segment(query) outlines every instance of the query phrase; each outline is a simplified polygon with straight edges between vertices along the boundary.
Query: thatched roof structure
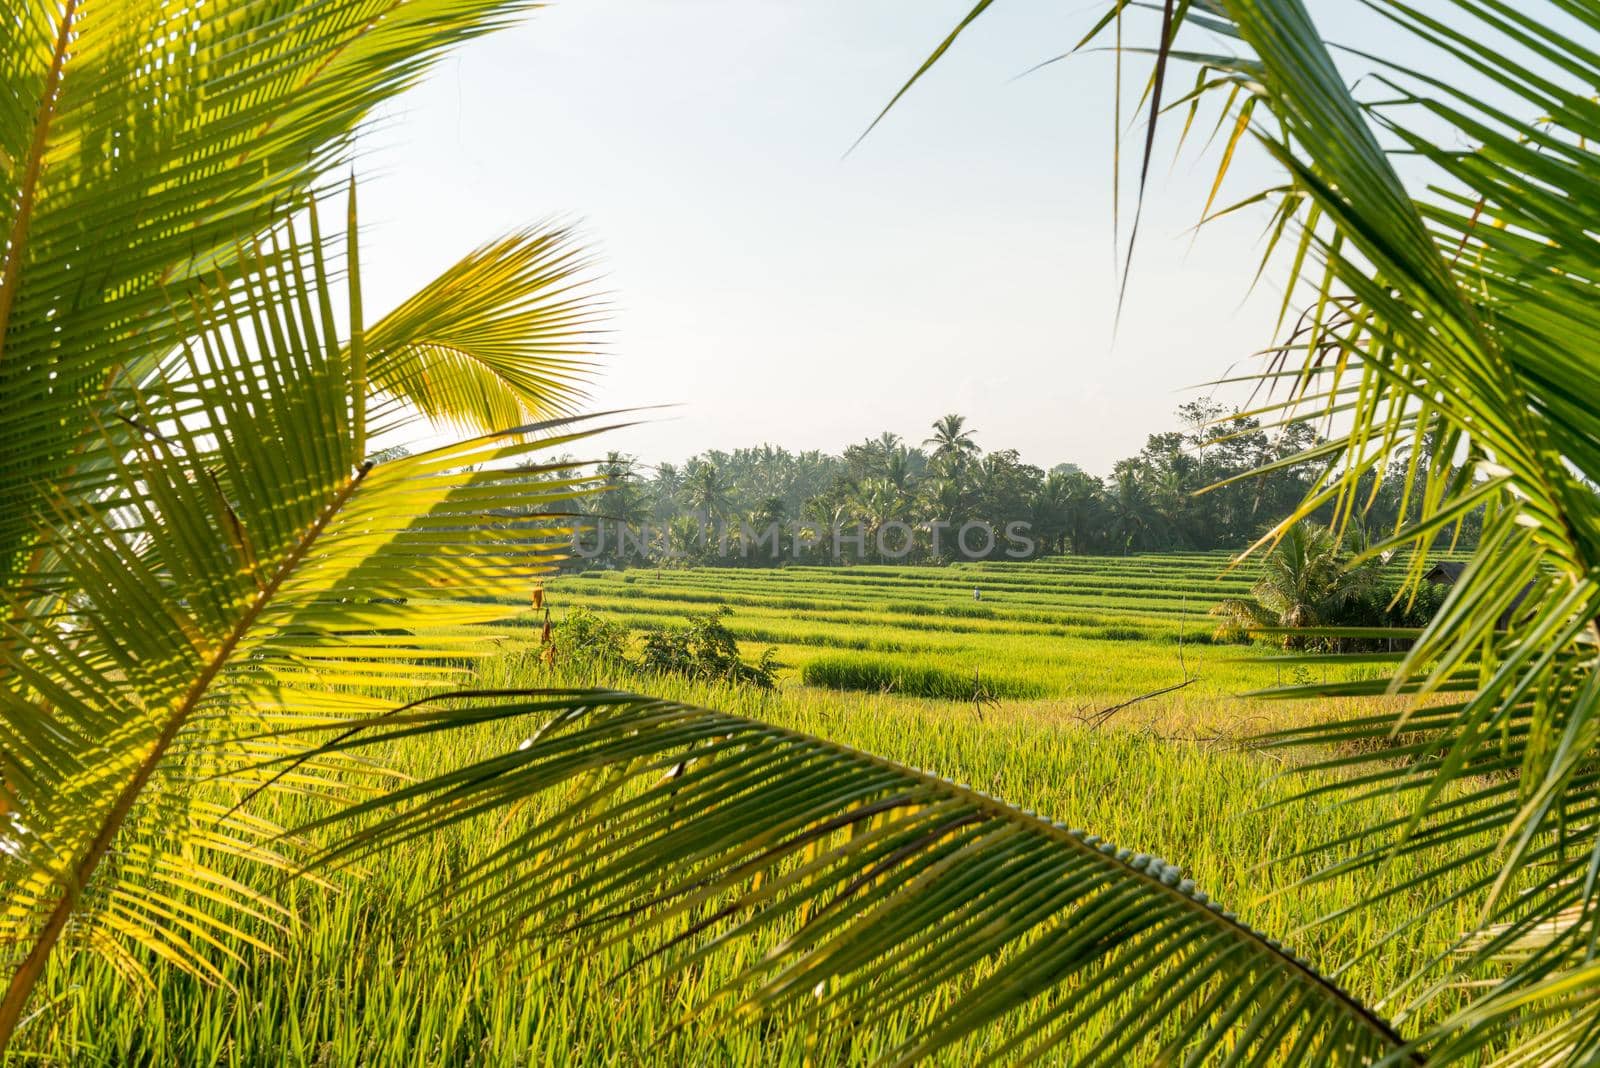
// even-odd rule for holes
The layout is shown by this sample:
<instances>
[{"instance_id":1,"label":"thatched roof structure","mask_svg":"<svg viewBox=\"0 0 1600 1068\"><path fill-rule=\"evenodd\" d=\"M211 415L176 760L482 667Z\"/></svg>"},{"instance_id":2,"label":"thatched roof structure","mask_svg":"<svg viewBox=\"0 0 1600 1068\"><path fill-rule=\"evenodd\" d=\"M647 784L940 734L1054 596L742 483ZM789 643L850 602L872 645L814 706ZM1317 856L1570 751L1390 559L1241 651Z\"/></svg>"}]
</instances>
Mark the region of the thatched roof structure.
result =
<instances>
[{"instance_id":1,"label":"thatched roof structure","mask_svg":"<svg viewBox=\"0 0 1600 1068\"><path fill-rule=\"evenodd\" d=\"M1423 576L1424 580L1439 585L1454 585L1461 578L1466 566L1465 562L1451 561L1442 561L1433 565ZM1507 630L1525 599L1535 584L1530 580L1516 595L1496 621L1496 629Z\"/></svg>"},{"instance_id":2,"label":"thatched roof structure","mask_svg":"<svg viewBox=\"0 0 1600 1068\"><path fill-rule=\"evenodd\" d=\"M1454 561L1442 561L1433 565L1423 576L1424 580L1439 585L1454 585L1465 569L1465 563Z\"/></svg>"}]
</instances>

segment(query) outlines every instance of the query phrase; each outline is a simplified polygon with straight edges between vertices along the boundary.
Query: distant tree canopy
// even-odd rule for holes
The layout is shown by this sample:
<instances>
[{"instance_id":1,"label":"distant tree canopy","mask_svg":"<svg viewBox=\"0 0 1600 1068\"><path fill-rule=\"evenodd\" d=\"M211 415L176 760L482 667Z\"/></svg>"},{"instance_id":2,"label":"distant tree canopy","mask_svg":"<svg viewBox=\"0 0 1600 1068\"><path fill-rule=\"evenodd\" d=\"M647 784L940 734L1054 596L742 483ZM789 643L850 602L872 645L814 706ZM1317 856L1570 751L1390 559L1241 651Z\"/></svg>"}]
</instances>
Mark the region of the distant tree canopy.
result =
<instances>
[{"instance_id":1,"label":"distant tree canopy","mask_svg":"<svg viewBox=\"0 0 1600 1068\"><path fill-rule=\"evenodd\" d=\"M921 446L888 431L847 447L837 455L814 450L797 452L771 445L703 452L680 464L643 465L634 457L613 453L596 469L610 489L586 501L593 525L579 536L575 566L631 565L664 561L769 567L784 562L941 562L959 558L1026 558L1048 555L1243 548L1303 500L1319 468L1296 459L1321 440L1304 421L1268 430L1257 419L1206 401L1192 401L1177 408L1178 429L1151 434L1141 452L1117 462L1108 478L1095 477L1069 461L1045 469L1023 462L1015 448L984 451L966 418L953 412L933 421ZM1372 497L1366 527L1376 533L1393 527L1403 502L1404 456L1386 472ZM957 533L969 522L997 532L992 547L982 536L958 543ZM1475 513L1464 523L1463 536L1470 544L1480 519ZM840 529L848 531L843 550L826 535Z\"/></svg>"}]
</instances>

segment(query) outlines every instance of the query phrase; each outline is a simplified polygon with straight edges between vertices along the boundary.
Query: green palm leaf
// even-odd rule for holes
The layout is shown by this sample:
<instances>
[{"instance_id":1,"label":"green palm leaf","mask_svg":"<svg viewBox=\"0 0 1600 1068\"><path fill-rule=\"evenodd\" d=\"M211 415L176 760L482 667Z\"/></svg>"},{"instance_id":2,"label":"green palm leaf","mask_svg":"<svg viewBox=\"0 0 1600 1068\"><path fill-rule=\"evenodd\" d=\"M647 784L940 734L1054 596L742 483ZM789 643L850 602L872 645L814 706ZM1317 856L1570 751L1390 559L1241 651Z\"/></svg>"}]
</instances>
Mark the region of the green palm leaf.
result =
<instances>
[{"instance_id":1,"label":"green palm leaf","mask_svg":"<svg viewBox=\"0 0 1600 1068\"><path fill-rule=\"evenodd\" d=\"M1335 744L1400 734L1401 742L1328 763L1363 769L1352 789L1408 790L1418 801L1411 819L1372 831L1334 871L1366 869L1383 876L1375 895L1424 882L1470 856L1498 857L1501 867L1479 884L1485 927L1464 933L1457 954L1423 963L1404 989L1408 1015L1463 978L1497 977L1487 997L1441 1027L1431 1040L1440 1059L1471 1057L1505 1042L1508 1028L1547 1027L1537 1057L1581 1064L1597 1050L1592 952L1597 898L1592 769L1600 739L1600 570L1600 451L1600 360L1594 302L1597 250L1574 211L1600 176L1592 145L1600 124L1592 93L1600 68L1579 34L1600 29L1600 16L1568 4L1452 3L1446 20L1399 2L1372 5L1396 34L1460 73L1448 80L1367 55L1380 89L1363 100L1351 89L1304 7L1292 0L1198 5L1247 51L1238 58L1206 56L1231 109L1255 108L1254 136L1288 173L1290 186L1262 192L1304 223L1293 265L1308 310L1266 374L1292 369L1296 387L1273 407L1286 418L1338 411L1350 429L1334 442L1340 454L1293 521L1326 504L1344 518L1359 513L1371 482L1392 457L1409 453L1408 508L1393 535L1367 552L1411 547L1413 580L1420 580L1427 554L1472 507L1489 509L1473 559L1437 616L1386 681L1313 688L1309 694L1415 693L1417 710L1295 731L1286 741ZM1396 155L1431 171L1422 183L1402 179Z\"/></svg>"},{"instance_id":2,"label":"green palm leaf","mask_svg":"<svg viewBox=\"0 0 1600 1068\"><path fill-rule=\"evenodd\" d=\"M41 488L84 478L79 460L106 440L92 422L129 401L105 393L119 381L142 382L152 365L188 332L192 296L309 190L348 157L351 136L374 105L414 82L447 47L493 28L528 6L518 0L232 0L189 7L152 0L24 0L9 13L0 42L0 234L6 235L0 287L0 418L5 445L0 463L0 571L23 569Z\"/></svg>"},{"instance_id":3,"label":"green palm leaf","mask_svg":"<svg viewBox=\"0 0 1600 1068\"><path fill-rule=\"evenodd\" d=\"M526 467L532 453L568 444L585 433L570 420L531 424L378 465L361 461L355 363L332 331L334 289L323 243L300 244L289 226L277 235L283 254L240 261L240 274L138 409L136 448L109 465L111 491L88 501L57 495L45 533L65 596L35 601L5 627L0 659L7 681L0 727L6 793L0 873L7 890L0 931L15 971L0 1005L0 1044L9 1037L54 946L66 933L130 965L129 943L205 978L217 975L207 958L256 941L227 916L269 916L272 903L224 875L207 858L226 854L269 869L287 869L296 844L228 800L261 784L243 768L299 749L271 731L378 714L389 706L366 694L392 686L436 689L458 680L463 663L507 637L491 625L521 611L535 576L559 559L568 525L560 505L593 484L572 468ZM272 788L350 794L389 778L366 763L318 758ZM162 419L156 412L190 409L209 418Z\"/></svg>"},{"instance_id":4,"label":"green palm leaf","mask_svg":"<svg viewBox=\"0 0 1600 1068\"><path fill-rule=\"evenodd\" d=\"M987 1053L992 1063L1029 1060L1056 1048L1089 1020L1104 1018L1104 1038L1077 1063L1119 1064L1165 1058L1191 1063L1277 1064L1286 1052L1316 1064L1367 1064L1404 1051L1404 1042L1387 1024L1276 942L1248 928L1163 860L1135 854L963 786L816 738L734 715L608 691L472 692L426 699L348 731L313 752L320 757L501 721L527 721L532 738L521 746L405 786L301 829L305 833L344 831L345 841L315 857L316 866L348 862L554 791L563 799L557 816L513 824L504 846L441 889L462 932L544 940L576 935L593 945L644 939L636 966L688 970L729 943L753 942L757 950L734 979L691 1008L692 1015L724 1024L773 1013L822 1033L885 1025L908 1004L938 1002L947 1008L890 1054L892 1063L909 1063L980 1030L1011 1023Z\"/></svg>"},{"instance_id":5,"label":"green palm leaf","mask_svg":"<svg viewBox=\"0 0 1600 1068\"><path fill-rule=\"evenodd\" d=\"M1390 461L1406 463L1406 503L1398 527L1366 553L1411 549L1411 581L1420 583L1428 556L1474 508L1487 512L1475 553L1438 615L1385 679L1295 690L1294 697L1415 695L1411 710L1314 726L1282 735L1285 744L1342 744L1322 766L1355 773L1343 790L1408 792L1418 800L1413 816L1336 846L1350 855L1323 873L1370 871L1376 898L1427 882L1468 857L1498 857L1500 867L1476 886L1484 921L1443 958L1425 961L1392 998L1404 1018L1459 982L1490 983L1486 995L1428 1037L1429 1054L1444 1062L1508 1048L1507 1063L1589 1063L1600 1051L1600 982L1592 963L1600 921L1600 832L1593 800L1600 746L1600 469L1600 318L1595 313L1600 254L1587 208L1599 188L1599 16L1590 4L1461 0L1426 6L1391 0L1364 4L1386 31L1363 43L1331 47L1300 0L1199 0L1158 5L1145 33L1154 59L1146 163L1158 120L1175 109L1215 105L1217 129L1229 129L1208 199L1215 201L1245 132L1282 168L1283 180L1238 196L1235 209L1268 206L1268 258L1283 256L1291 276L1284 303L1303 307L1260 377L1270 399L1258 412L1282 420L1329 417L1343 432L1302 459L1327 464L1305 505L1276 529L1274 540L1319 509L1333 509L1337 526L1360 514ZM1162 99L1162 70L1170 60L1199 66L1196 88L1175 103ZM1130 5L1114 3L1088 37L1120 23Z\"/></svg>"},{"instance_id":6,"label":"green palm leaf","mask_svg":"<svg viewBox=\"0 0 1600 1068\"><path fill-rule=\"evenodd\" d=\"M591 258L577 245L570 227L549 224L515 234L471 253L365 332L372 388L404 404L394 417L418 414L444 426L482 433L568 412L582 399L582 382L588 375L597 329L606 307L590 292Z\"/></svg>"},{"instance_id":7,"label":"green palm leaf","mask_svg":"<svg viewBox=\"0 0 1600 1068\"><path fill-rule=\"evenodd\" d=\"M1481 887L1485 921L1510 925L1506 934L1484 939L1467 931L1459 957L1421 968L1412 999L1419 1006L1459 976L1480 974L1508 943L1575 909L1581 917L1512 966L1490 998L1440 1029L1440 1055L1458 1057L1504 1041L1504 1031L1542 1015L1572 1042L1562 1053L1573 1064L1593 1054L1592 982L1586 966L1596 901L1591 862L1600 841L1588 816L1600 709L1596 678L1600 502L1593 493L1600 419L1595 410L1597 331L1591 311L1594 243L1571 229L1566 206L1600 171L1582 142L1600 130L1600 112L1578 92L1557 89L1561 73L1600 72L1576 41L1551 38L1537 73L1494 44L1504 33L1543 27L1556 15L1462 4L1465 22L1446 28L1399 4L1386 9L1395 27L1477 69L1489 84L1471 89L1394 76L1387 87L1484 147L1468 153L1409 130L1391 109L1357 105L1327 58L1305 46L1317 38L1308 16L1293 3L1228 9L1257 59L1252 72L1288 137L1268 144L1333 230L1310 241L1329 278L1353 296L1311 333L1301 374L1310 403L1347 405L1353 422L1341 464L1317 491L1348 513L1359 505L1360 480L1406 441L1421 457L1412 477L1417 516L1391 542L1425 551L1469 502L1489 501L1492 513L1467 572L1389 684L1420 693L1476 686L1465 701L1433 704L1413 761L1375 769L1364 779L1414 791L1419 801L1411 823L1377 836L1357 864L1397 850L1427 873L1459 862L1463 850L1501 858L1501 870ZM1390 135L1462 191L1412 197L1374 132ZM1513 118L1492 101L1562 117L1544 129ZM1304 737L1336 744L1350 731L1332 724ZM1411 729L1403 716L1390 729Z\"/></svg>"}]
</instances>

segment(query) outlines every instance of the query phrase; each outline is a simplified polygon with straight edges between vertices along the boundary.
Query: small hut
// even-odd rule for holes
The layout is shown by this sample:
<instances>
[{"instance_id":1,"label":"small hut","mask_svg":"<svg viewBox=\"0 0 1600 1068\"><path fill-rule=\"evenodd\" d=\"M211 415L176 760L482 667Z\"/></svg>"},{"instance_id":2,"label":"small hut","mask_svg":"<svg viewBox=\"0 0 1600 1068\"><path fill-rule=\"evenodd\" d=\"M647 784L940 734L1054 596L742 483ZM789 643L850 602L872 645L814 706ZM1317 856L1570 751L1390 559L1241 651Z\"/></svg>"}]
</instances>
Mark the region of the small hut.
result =
<instances>
[{"instance_id":1,"label":"small hut","mask_svg":"<svg viewBox=\"0 0 1600 1068\"><path fill-rule=\"evenodd\" d=\"M1423 576L1424 580L1434 584L1452 586L1456 584L1464 572L1466 563L1454 561L1442 561L1433 565ZM1508 629L1513 618L1533 587L1533 581L1529 581L1518 593L1496 621L1496 629L1503 630Z\"/></svg>"},{"instance_id":2,"label":"small hut","mask_svg":"<svg viewBox=\"0 0 1600 1068\"><path fill-rule=\"evenodd\" d=\"M1466 566L1463 562L1451 561L1442 561L1433 565L1423 576L1424 580L1437 585L1445 585L1452 586L1458 581Z\"/></svg>"}]
</instances>

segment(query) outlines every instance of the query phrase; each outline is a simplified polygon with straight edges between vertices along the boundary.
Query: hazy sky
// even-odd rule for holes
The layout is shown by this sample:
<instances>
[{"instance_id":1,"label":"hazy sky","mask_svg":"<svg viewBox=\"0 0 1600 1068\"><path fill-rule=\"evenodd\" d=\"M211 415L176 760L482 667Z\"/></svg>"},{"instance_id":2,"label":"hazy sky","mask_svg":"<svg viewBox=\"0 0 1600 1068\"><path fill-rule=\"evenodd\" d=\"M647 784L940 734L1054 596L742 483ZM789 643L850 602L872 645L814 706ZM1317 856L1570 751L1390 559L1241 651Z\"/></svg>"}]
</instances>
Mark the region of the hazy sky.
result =
<instances>
[{"instance_id":1,"label":"hazy sky","mask_svg":"<svg viewBox=\"0 0 1600 1068\"><path fill-rule=\"evenodd\" d=\"M1015 447L1032 463L1076 462L1099 474L1164 428L1189 387L1217 375L1268 340L1276 294L1242 302L1259 253L1261 215L1209 229L1190 241L1215 159L1159 157L1121 328L1113 338L1116 286L1112 242L1112 69L1109 55L1081 56L1021 79L1014 76L1072 44L1104 5L1066 0L1003 0L850 157L842 154L971 0L566 0L449 57L429 80L385 111L363 161L364 272L369 309L381 312L474 245L552 213L582 219L618 301L611 352L593 394L596 407L681 403L681 407L606 443L655 461L762 442L833 450L888 428L919 442L937 415L964 412L986 448Z\"/></svg>"}]
</instances>

